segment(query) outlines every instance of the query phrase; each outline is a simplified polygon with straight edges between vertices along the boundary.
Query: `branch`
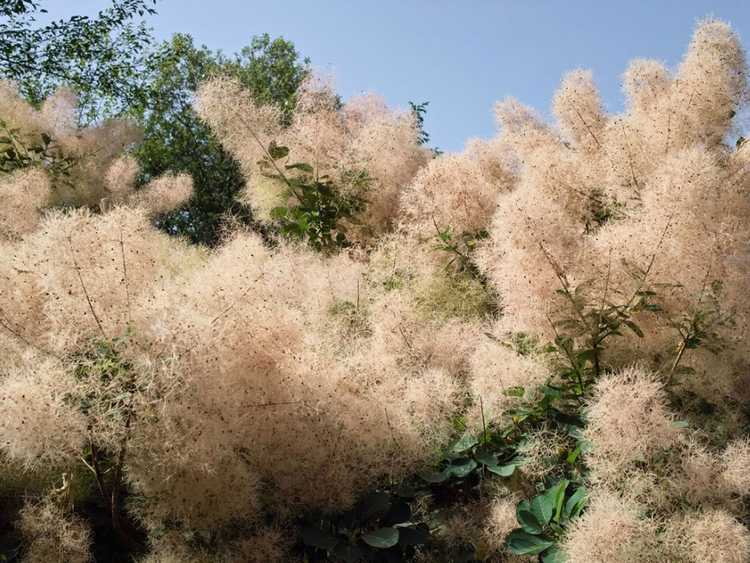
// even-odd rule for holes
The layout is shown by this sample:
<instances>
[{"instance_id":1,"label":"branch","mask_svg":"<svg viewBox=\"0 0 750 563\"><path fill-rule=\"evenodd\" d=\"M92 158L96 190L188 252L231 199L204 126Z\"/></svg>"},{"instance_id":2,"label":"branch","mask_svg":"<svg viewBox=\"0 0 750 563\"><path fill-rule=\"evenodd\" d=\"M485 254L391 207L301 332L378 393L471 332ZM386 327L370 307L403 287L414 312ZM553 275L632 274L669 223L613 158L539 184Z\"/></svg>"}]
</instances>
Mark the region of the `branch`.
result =
<instances>
[{"instance_id":1,"label":"branch","mask_svg":"<svg viewBox=\"0 0 750 563\"><path fill-rule=\"evenodd\" d=\"M100 320L94 309L93 304L83 279L80 267L79 266L75 257L75 252L70 234L66 234L66 238L70 247L74 267L76 271L83 291L90 310L101 333L105 340L108 339Z\"/></svg>"}]
</instances>

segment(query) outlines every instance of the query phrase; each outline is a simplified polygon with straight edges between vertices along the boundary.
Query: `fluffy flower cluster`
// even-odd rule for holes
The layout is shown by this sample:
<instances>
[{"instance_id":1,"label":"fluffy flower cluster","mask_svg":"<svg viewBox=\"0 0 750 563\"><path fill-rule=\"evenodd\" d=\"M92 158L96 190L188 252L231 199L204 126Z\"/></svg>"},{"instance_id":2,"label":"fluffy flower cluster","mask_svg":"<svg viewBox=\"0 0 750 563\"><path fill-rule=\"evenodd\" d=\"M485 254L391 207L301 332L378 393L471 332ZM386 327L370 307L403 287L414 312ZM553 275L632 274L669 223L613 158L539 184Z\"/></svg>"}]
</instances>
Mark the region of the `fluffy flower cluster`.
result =
<instances>
[{"instance_id":1,"label":"fluffy flower cluster","mask_svg":"<svg viewBox=\"0 0 750 563\"><path fill-rule=\"evenodd\" d=\"M546 315L560 284L548 262L551 256L575 284L591 279L609 280L608 298L627 297L634 290L633 267L649 271L650 284L669 283L675 288L663 305L674 312L702 302L711 280L722 280L727 301L737 306L737 335L747 337L747 311L739 298L747 281L748 211L746 161L743 150L736 151L723 143L731 131L731 118L747 98L745 55L735 34L723 22L707 21L699 26L685 58L674 75L653 61L634 61L623 78L628 104L621 115L605 114L589 72L575 71L565 78L553 102L559 128L553 129L512 99L496 106L501 130L498 142L511 151L516 173L513 189L499 195L491 229L491 240L480 256L486 274L496 283L504 300L506 325L512 329L551 334Z\"/></svg>"},{"instance_id":2,"label":"fluffy flower cluster","mask_svg":"<svg viewBox=\"0 0 750 563\"><path fill-rule=\"evenodd\" d=\"M259 106L235 79L217 78L203 85L198 94L196 109L238 160L248 181L245 197L259 219L269 220L271 209L287 203L288 196L281 182L267 177L259 167L259 162L269 155L267 151L272 142L289 149L289 154L278 163L282 171L289 165L304 163L313 167L315 178L329 177L344 194L355 195L367 201L367 210L350 229L352 238L366 240L390 230L396 222L400 207L400 195L416 173L428 161L429 151L418 144L418 131L414 117L409 113L390 110L382 99L370 94L356 97L342 104L333 91L329 81L314 76L305 82L298 93L298 102L292 125L281 128L277 109L271 106Z\"/></svg>"},{"instance_id":3,"label":"fluffy flower cluster","mask_svg":"<svg viewBox=\"0 0 750 563\"><path fill-rule=\"evenodd\" d=\"M165 175L140 190L133 189L138 167L126 156L107 165L98 206L56 209L50 193L51 177L35 168L13 174L3 194L3 261L0 267L0 349L5 360L0 373L0 428L2 455L31 471L54 469L76 475L93 467L93 450L116 461L122 455L124 481L138 499L131 511L153 535L153 561L213 558L185 545L179 530L232 531L237 522L250 532L228 540L227 560L279 560L288 549L278 528L270 537L259 516L270 513L279 526L303 510L342 510L380 479L398 480L429 464L453 433L451 420L463 401L462 381L476 328L462 320L429 314L418 298L434 263L399 286L382 283L389 276L362 259L345 255L324 257L302 247L282 243L270 250L259 235L238 231L211 253L156 230L152 215L172 208L189 195L189 178ZM386 177L395 157L408 169L425 159L425 151L415 144L412 118L393 114L370 97L331 112L322 93L303 95L296 128L314 138L311 126L346 128L346 139L331 139L331 168L352 157L381 176L383 216L395 217L398 190L412 172ZM385 260L393 248L384 242L375 252ZM41 548L30 538L28 553Z\"/></svg>"},{"instance_id":4,"label":"fluffy flower cluster","mask_svg":"<svg viewBox=\"0 0 750 563\"><path fill-rule=\"evenodd\" d=\"M3 178L0 193L0 238L17 237L34 229L43 210L50 207L88 207L93 209L106 208L132 200L155 215L178 207L192 195L192 180L185 175L160 177L142 190L135 191L138 168L134 160L121 154L140 140L140 131L134 123L126 120L109 120L95 127L78 128L76 116L77 108L75 96L69 90L61 89L47 99L38 111L20 97L14 85L8 82L0 82L0 123L15 146L16 152L46 167L50 173L45 174L40 168L22 168Z\"/></svg>"}]
</instances>

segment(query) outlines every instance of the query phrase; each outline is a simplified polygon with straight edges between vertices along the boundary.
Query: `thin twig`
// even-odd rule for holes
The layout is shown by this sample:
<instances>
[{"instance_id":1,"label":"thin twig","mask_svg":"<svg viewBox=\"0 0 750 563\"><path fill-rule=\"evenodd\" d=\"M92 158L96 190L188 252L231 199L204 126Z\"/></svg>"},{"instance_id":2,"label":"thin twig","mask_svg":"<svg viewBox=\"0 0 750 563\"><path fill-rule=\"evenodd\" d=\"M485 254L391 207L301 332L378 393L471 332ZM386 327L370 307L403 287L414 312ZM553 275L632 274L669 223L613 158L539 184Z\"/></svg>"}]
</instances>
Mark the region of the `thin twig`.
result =
<instances>
[{"instance_id":1,"label":"thin twig","mask_svg":"<svg viewBox=\"0 0 750 563\"><path fill-rule=\"evenodd\" d=\"M30 341L17 330L13 328L9 322L1 316L0 317L0 326L17 339L29 347L53 358L62 361L61 357ZM0 315L2 314L2 309L0 309Z\"/></svg>"},{"instance_id":2,"label":"thin twig","mask_svg":"<svg viewBox=\"0 0 750 563\"><path fill-rule=\"evenodd\" d=\"M677 353L672 363L667 376L666 385L667 387L671 386L674 375L687 349L688 342L695 331L691 330L696 323L695 316L691 322L691 327L683 334L679 327L678 330L682 339L679 346L678 345ZM703 299L706 287L711 270L711 264L709 264L702 285L697 304L700 305Z\"/></svg>"},{"instance_id":3,"label":"thin twig","mask_svg":"<svg viewBox=\"0 0 750 563\"><path fill-rule=\"evenodd\" d=\"M398 329L402 336L407 346L411 352L414 352L412 345L401 325L402 324L398 324Z\"/></svg>"},{"instance_id":4,"label":"thin twig","mask_svg":"<svg viewBox=\"0 0 750 563\"><path fill-rule=\"evenodd\" d=\"M128 312L128 323L132 325L131 302L127 269L124 246L122 225L120 225L120 236L119 241L120 245L121 255L123 274L123 278L125 289L127 310Z\"/></svg>"},{"instance_id":5,"label":"thin twig","mask_svg":"<svg viewBox=\"0 0 750 563\"><path fill-rule=\"evenodd\" d=\"M626 304L625 309L629 308L644 286L654 264L657 256L666 237L667 232L671 225L673 216L671 214L667 221L667 223L661 235L654 252L651 256L649 263L644 273L642 278L639 282L639 284L631 297Z\"/></svg>"},{"instance_id":6,"label":"thin twig","mask_svg":"<svg viewBox=\"0 0 750 563\"><path fill-rule=\"evenodd\" d=\"M249 407L256 408L261 408L281 406L295 405L296 404L304 403L306 401L300 400L295 401L275 402L271 402L252 404L248 405Z\"/></svg>"},{"instance_id":7,"label":"thin twig","mask_svg":"<svg viewBox=\"0 0 750 563\"><path fill-rule=\"evenodd\" d=\"M573 369L579 384L580 392L578 398L579 402L583 402L581 397L584 392L584 385L582 375L578 363L566 346L557 345L558 348L562 348L570 364ZM559 340L560 335L552 320L549 315L545 315L555 335L555 341Z\"/></svg>"},{"instance_id":8,"label":"thin twig","mask_svg":"<svg viewBox=\"0 0 750 563\"><path fill-rule=\"evenodd\" d=\"M484 443L486 444L488 440L487 434L487 430L484 412L482 396L480 394L479 398L480 406L480 410L482 421L484 439Z\"/></svg>"},{"instance_id":9,"label":"thin twig","mask_svg":"<svg viewBox=\"0 0 750 563\"><path fill-rule=\"evenodd\" d=\"M263 151L268 159L276 170L279 175L291 190L294 191L294 188L289 180L282 170L278 166L265 145L260 139L248 122L239 113L237 117Z\"/></svg>"},{"instance_id":10,"label":"thin twig","mask_svg":"<svg viewBox=\"0 0 750 563\"><path fill-rule=\"evenodd\" d=\"M637 178L635 172L631 150L630 144L625 127L624 122L621 122L621 126L623 131L623 135L626 144L629 164L631 175L635 184L636 189L640 191L640 186Z\"/></svg>"},{"instance_id":11,"label":"thin twig","mask_svg":"<svg viewBox=\"0 0 750 563\"><path fill-rule=\"evenodd\" d=\"M598 148L601 148L601 145L598 139L576 106L572 104L574 110L588 132L594 140Z\"/></svg>"},{"instance_id":12,"label":"thin twig","mask_svg":"<svg viewBox=\"0 0 750 563\"><path fill-rule=\"evenodd\" d=\"M391 436L396 447L400 451L401 447L398 441L395 436L389 417L387 407L384 407L385 414L387 423Z\"/></svg>"},{"instance_id":13,"label":"thin twig","mask_svg":"<svg viewBox=\"0 0 750 563\"><path fill-rule=\"evenodd\" d=\"M253 280L251 284L240 294L240 296L236 299L222 311L209 322L209 326L213 325L230 312L236 305L239 300L244 298L259 280L265 275L263 271L257 278Z\"/></svg>"},{"instance_id":14,"label":"thin twig","mask_svg":"<svg viewBox=\"0 0 750 563\"><path fill-rule=\"evenodd\" d=\"M544 246L542 242L538 240L538 244L548 262L549 262L556 276L560 282L566 297L570 302L574 311L579 318L579 319L587 329L590 329L588 322L583 315L576 303L570 289L570 283L569 283L562 267L557 262L548 250Z\"/></svg>"},{"instance_id":15,"label":"thin twig","mask_svg":"<svg viewBox=\"0 0 750 563\"><path fill-rule=\"evenodd\" d=\"M75 257L75 252L70 234L66 234L66 238L70 247L73 264L77 274L83 291L88 304L89 308L102 335L106 340L108 338L103 328L101 321L96 313L91 299L83 279L80 267Z\"/></svg>"}]
</instances>

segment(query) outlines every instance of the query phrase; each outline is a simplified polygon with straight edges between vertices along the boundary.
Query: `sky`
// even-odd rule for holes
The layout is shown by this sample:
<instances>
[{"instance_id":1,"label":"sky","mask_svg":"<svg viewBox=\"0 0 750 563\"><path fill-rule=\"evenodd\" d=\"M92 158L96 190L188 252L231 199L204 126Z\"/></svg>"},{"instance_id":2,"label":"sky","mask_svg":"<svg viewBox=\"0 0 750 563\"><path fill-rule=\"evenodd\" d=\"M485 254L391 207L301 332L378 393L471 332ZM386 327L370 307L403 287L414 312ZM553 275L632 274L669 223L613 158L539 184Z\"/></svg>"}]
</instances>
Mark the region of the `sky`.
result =
<instances>
[{"instance_id":1,"label":"sky","mask_svg":"<svg viewBox=\"0 0 750 563\"><path fill-rule=\"evenodd\" d=\"M395 107L408 108L408 101L429 102L425 128L431 136L431 145L447 151L459 151L469 137L491 137L496 130L492 109L495 102L511 95L549 118L552 97L564 73L575 68L591 68L608 111L620 111L623 103L619 79L629 60L642 57L658 59L673 68L679 63L697 21L709 15L724 19L737 30L746 48L750 48L750 0L368 0L158 0L158 15L148 19L157 37L165 39L177 31L191 34L197 42L231 54L249 43L251 36L264 33L292 40L301 54L310 58L315 69L335 76L336 89L345 99L360 92L377 92ZM106 5L107 0L48 0L45 4L53 18L94 13Z\"/></svg>"}]
</instances>

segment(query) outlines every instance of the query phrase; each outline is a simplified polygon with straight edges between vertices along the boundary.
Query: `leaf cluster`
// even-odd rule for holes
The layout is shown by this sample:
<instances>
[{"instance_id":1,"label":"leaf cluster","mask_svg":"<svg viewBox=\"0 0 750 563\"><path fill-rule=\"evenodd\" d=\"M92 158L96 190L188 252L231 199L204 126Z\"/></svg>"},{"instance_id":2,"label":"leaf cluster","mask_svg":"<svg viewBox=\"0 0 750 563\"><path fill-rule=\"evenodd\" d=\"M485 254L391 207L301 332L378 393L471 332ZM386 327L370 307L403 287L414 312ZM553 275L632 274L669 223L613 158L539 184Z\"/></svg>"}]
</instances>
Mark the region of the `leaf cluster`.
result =
<instances>
[{"instance_id":1,"label":"leaf cluster","mask_svg":"<svg viewBox=\"0 0 750 563\"><path fill-rule=\"evenodd\" d=\"M35 166L42 167L51 174L56 181L62 181L70 185L72 184L66 179L70 176L70 169L77 160L64 154L59 145L47 133L41 133L38 138L29 140L24 138L19 129L11 128L4 120L0 119L0 174L8 174L15 171Z\"/></svg>"},{"instance_id":2,"label":"leaf cluster","mask_svg":"<svg viewBox=\"0 0 750 563\"><path fill-rule=\"evenodd\" d=\"M311 165L300 162L288 164L280 162L289 155L289 148L272 142L268 147L264 159L259 162L264 175L281 181L285 187L284 199L291 202L287 205L278 206L271 211L271 217L275 220L280 234L288 238L304 241L317 251L329 253L350 245L346 235L344 222L357 223L357 216L366 208L366 200L359 194L367 189L371 180L365 171L350 172L349 184L354 186L353 190L343 193L328 175L318 176Z\"/></svg>"},{"instance_id":3,"label":"leaf cluster","mask_svg":"<svg viewBox=\"0 0 750 563\"><path fill-rule=\"evenodd\" d=\"M98 119L114 100L132 101L142 94L140 69L147 49L152 41L151 34L139 17L155 14L155 0L112 0L111 5L92 16L76 15L64 20L55 20L40 26L39 20L46 12L40 1L22 1L6 2L0 13L0 75L19 83L24 94L33 102L39 103L60 85L64 84L73 88L81 99L80 117L85 123Z\"/></svg>"},{"instance_id":4,"label":"leaf cluster","mask_svg":"<svg viewBox=\"0 0 750 563\"><path fill-rule=\"evenodd\" d=\"M246 184L237 160L227 152L207 125L197 116L192 106L194 94L201 83L215 76L228 75L238 79L258 102L279 106L284 124L291 122L296 100L296 92L309 71L309 60L301 58L293 44L281 37L272 39L268 34L253 37L249 45L231 57L196 44L189 34L176 34L160 45L145 59L143 96L128 109L144 127L144 140L134 152L141 169L139 184L143 185L168 171L188 173L193 179L194 195L186 206L160 219L160 226L168 232L187 237L193 241L211 246L219 242L221 226L228 214L245 224L253 224L251 211L236 198Z\"/></svg>"},{"instance_id":5,"label":"leaf cluster","mask_svg":"<svg viewBox=\"0 0 750 563\"><path fill-rule=\"evenodd\" d=\"M430 530L425 524L413 521L412 509L409 503L414 497L414 492L405 487L392 492L376 490L362 498L352 509L337 515L329 516L310 514L302 524L301 533L303 549L309 561L335 560L350 563L362 561L391 562L403 561L414 554L415 547L426 544L430 537Z\"/></svg>"},{"instance_id":6,"label":"leaf cluster","mask_svg":"<svg viewBox=\"0 0 750 563\"><path fill-rule=\"evenodd\" d=\"M542 563L561 563L566 560L557 543L562 538L569 523L580 515L587 502L587 492L585 487L577 485L564 478L529 500L522 500L516 507L516 517L520 527L511 532L506 541L509 550L516 555L540 555Z\"/></svg>"}]
</instances>

